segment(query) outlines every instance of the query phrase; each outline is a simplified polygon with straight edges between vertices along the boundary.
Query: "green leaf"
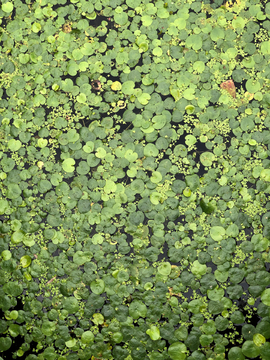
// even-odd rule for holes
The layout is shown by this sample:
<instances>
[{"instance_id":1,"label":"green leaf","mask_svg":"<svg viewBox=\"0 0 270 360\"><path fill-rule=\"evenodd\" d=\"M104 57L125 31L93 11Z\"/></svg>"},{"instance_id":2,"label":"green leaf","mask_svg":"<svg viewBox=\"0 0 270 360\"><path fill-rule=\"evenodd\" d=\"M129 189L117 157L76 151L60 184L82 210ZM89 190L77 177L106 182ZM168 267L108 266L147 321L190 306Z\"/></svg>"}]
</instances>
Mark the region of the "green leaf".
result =
<instances>
[{"instance_id":1,"label":"green leaf","mask_svg":"<svg viewBox=\"0 0 270 360\"><path fill-rule=\"evenodd\" d=\"M199 73L203 73L203 72L205 69L205 63L202 61L195 61L193 64L193 69Z\"/></svg>"},{"instance_id":2,"label":"green leaf","mask_svg":"<svg viewBox=\"0 0 270 360\"><path fill-rule=\"evenodd\" d=\"M186 47L188 48L192 48L197 51L201 49L202 47L202 37L198 34L191 34L186 40Z\"/></svg>"},{"instance_id":3,"label":"green leaf","mask_svg":"<svg viewBox=\"0 0 270 360\"><path fill-rule=\"evenodd\" d=\"M44 320L43 324L42 322L41 330L43 334L47 336L51 336L54 332L56 328L56 323L51 321L45 320Z\"/></svg>"},{"instance_id":4,"label":"green leaf","mask_svg":"<svg viewBox=\"0 0 270 360\"><path fill-rule=\"evenodd\" d=\"M186 345L183 343L179 342L175 342L171 344L168 349L168 353L171 358L171 359L176 360L182 360L186 359L186 355L185 353L187 350Z\"/></svg>"},{"instance_id":5,"label":"green leaf","mask_svg":"<svg viewBox=\"0 0 270 360\"><path fill-rule=\"evenodd\" d=\"M10 139L8 142L8 148L12 151L18 151L21 147L22 145L20 140Z\"/></svg>"},{"instance_id":6,"label":"green leaf","mask_svg":"<svg viewBox=\"0 0 270 360\"><path fill-rule=\"evenodd\" d=\"M79 309L79 305L78 300L74 297L71 297L63 299L63 308L68 311L69 314L75 314Z\"/></svg>"},{"instance_id":7,"label":"green leaf","mask_svg":"<svg viewBox=\"0 0 270 360\"><path fill-rule=\"evenodd\" d=\"M75 160L72 158L68 158L64 160L62 164L63 170L66 172L73 172L75 169L74 164L75 166Z\"/></svg>"},{"instance_id":8,"label":"green leaf","mask_svg":"<svg viewBox=\"0 0 270 360\"><path fill-rule=\"evenodd\" d=\"M258 169L258 174L259 172L260 170L260 174L259 173L260 178L264 180L265 181L270 182L270 169L262 169L261 172L260 169L261 167L256 168Z\"/></svg>"},{"instance_id":9,"label":"green leaf","mask_svg":"<svg viewBox=\"0 0 270 360\"><path fill-rule=\"evenodd\" d=\"M38 33L42 28L41 24L36 22L33 23L31 28L34 33Z\"/></svg>"},{"instance_id":10,"label":"green leaf","mask_svg":"<svg viewBox=\"0 0 270 360\"><path fill-rule=\"evenodd\" d=\"M144 156L152 157L156 157L158 154L158 150L154 144L148 143L144 148Z\"/></svg>"},{"instance_id":11,"label":"green leaf","mask_svg":"<svg viewBox=\"0 0 270 360\"><path fill-rule=\"evenodd\" d=\"M160 193L156 192L152 192L150 196L150 200L152 204L156 205L159 204L161 199L162 199L162 195Z\"/></svg>"},{"instance_id":12,"label":"green leaf","mask_svg":"<svg viewBox=\"0 0 270 360\"><path fill-rule=\"evenodd\" d=\"M224 237L226 232L224 228L220 226L213 226L210 230L210 236L211 236L213 240L220 242Z\"/></svg>"},{"instance_id":13,"label":"green leaf","mask_svg":"<svg viewBox=\"0 0 270 360\"><path fill-rule=\"evenodd\" d=\"M211 30L210 35L211 39L216 42L220 39L223 39L225 35L224 30L221 28L217 26L216 26Z\"/></svg>"},{"instance_id":14,"label":"green leaf","mask_svg":"<svg viewBox=\"0 0 270 360\"><path fill-rule=\"evenodd\" d=\"M191 146L195 144L196 142L196 137L195 137L192 135L187 135L185 138L185 143L189 146Z\"/></svg>"},{"instance_id":15,"label":"green leaf","mask_svg":"<svg viewBox=\"0 0 270 360\"><path fill-rule=\"evenodd\" d=\"M215 278L220 282L225 282L227 279L229 275L228 271L223 271L215 270L214 275L215 273Z\"/></svg>"},{"instance_id":16,"label":"green leaf","mask_svg":"<svg viewBox=\"0 0 270 360\"><path fill-rule=\"evenodd\" d=\"M160 182L162 179L162 174L160 172L156 171L155 170L152 174L152 176L150 178L151 181L156 184Z\"/></svg>"},{"instance_id":17,"label":"green leaf","mask_svg":"<svg viewBox=\"0 0 270 360\"><path fill-rule=\"evenodd\" d=\"M11 2L7 2L3 4L2 5L2 10L7 13L12 12L14 7L12 3Z\"/></svg>"},{"instance_id":18,"label":"green leaf","mask_svg":"<svg viewBox=\"0 0 270 360\"><path fill-rule=\"evenodd\" d=\"M246 359L242 352L241 348L237 347L233 347L229 350L228 355L228 359L231 360L244 360Z\"/></svg>"},{"instance_id":19,"label":"green leaf","mask_svg":"<svg viewBox=\"0 0 270 360\"><path fill-rule=\"evenodd\" d=\"M215 155L213 153L209 152L205 152L200 155L200 160L203 165L209 167L213 164L212 163L215 159Z\"/></svg>"},{"instance_id":20,"label":"green leaf","mask_svg":"<svg viewBox=\"0 0 270 360\"><path fill-rule=\"evenodd\" d=\"M216 301L220 301L222 297L223 297L225 292L224 293L224 289L220 288L217 286L215 289L211 290L207 290L207 295L210 300Z\"/></svg>"},{"instance_id":21,"label":"green leaf","mask_svg":"<svg viewBox=\"0 0 270 360\"><path fill-rule=\"evenodd\" d=\"M94 341L94 333L93 335L92 331L88 330L89 331L85 331L81 336L81 342L84 344L88 344Z\"/></svg>"},{"instance_id":22,"label":"green leaf","mask_svg":"<svg viewBox=\"0 0 270 360\"><path fill-rule=\"evenodd\" d=\"M26 53L27 54L24 54L20 53L19 56L19 60L21 64L25 64L29 62L30 58L30 55Z\"/></svg>"},{"instance_id":23,"label":"green leaf","mask_svg":"<svg viewBox=\"0 0 270 360\"><path fill-rule=\"evenodd\" d=\"M158 327L153 325L146 331L146 335L147 333L153 341L155 341L159 339L160 337L160 331Z\"/></svg>"},{"instance_id":24,"label":"green leaf","mask_svg":"<svg viewBox=\"0 0 270 360\"><path fill-rule=\"evenodd\" d=\"M5 199L0 199L0 215L3 215L9 207L9 204L7 200Z\"/></svg>"},{"instance_id":25,"label":"green leaf","mask_svg":"<svg viewBox=\"0 0 270 360\"><path fill-rule=\"evenodd\" d=\"M76 100L80 103L84 103L82 104L86 103L86 99L87 99L85 94L84 93L80 93L76 98Z\"/></svg>"},{"instance_id":26,"label":"green leaf","mask_svg":"<svg viewBox=\"0 0 270 360\"><path fill-rule=\"evenodd\" d=\"M78 265L80 266L86 263L87 262L91 261L91 260L93 256L92 252L88 251L77 251L73 256L73 262Z\"/></svg>"},{"instance_id":27,"label":"green leaf","mask_svg":"<svg viewBox=\"0 0 270 360\"><path fill-rule=\"evenodd\" d=\"M171 94L177 103L178 99L179 101L181 97L181 93L179 89L175 88L172 86L170 86L170 94Z\"/></svg>"},{"instance_id":28,"label":"green leaf","mask_svg":"<svg viewBox=\"0 0 270 360\"><path fill-rule=\"evenodd\" d=\"M264 304L270 307L270 289L266 289L262 292L261 296L261 300L263 303Z\"/></svg>"},{"instance_id":29,"label":"green leaf","mask_svg":"<svg viewBox=\"0 0 270 360\"><path fill-rule=\"evenodd\" d=\"M20 260L20 264L21 264L23 268L26 268L30 266L32 261L30 256L29 255L25 255L23 256L22 256Z\"/></svg>"},{"instance_id":30,"label":"green leaf","mask_svg":"<svg viewBox=\"0 0 270 360\"><path fill-rule=\"evenodd\" d=\"M23 289L22 285L17 282L19 281L9 281L9 282L4 284L2 288L4 292L8 295L15 297L19 296L23 291Z\"/></svg>"},{"instance_id":31,"label":"green leaf","mask_svg":"<svg viewBox=\"0 0 270 360\"><path fill-rule=\"evenodd\" d=\"M242 346L242 353L249 358L256 358L260 353L260 347L256 346L254 342L250 340L248 340L244 342Z\"/></svg>"},{"instance_id":32,"label":"green leaf","mask_svg":"<svg viewBox=\"0 0 270 360\"><path fill-rule=\"evenodd\" d=\"M91 282L90 287L92 292L95 294L99 295L103 293L105 289L105 284L103 280L102 279L98 279L96 280Z\"/></svg>"},{"instance_id":33,"label":"green leaf","mask_svg":"<svg viewBox=\"0 0 270 360\"><path fill-rule=\"evenodd\" d=\"M212 320L206 320L208 321L201 326L201 331L208 335L212 335L216 333L216 329L215 322Z\"/></svg>"},{"instance_id":34,"label":"green leaf","mask_svg":"<svg viewBox=\"0 0 270 360\"><path fill-rule=\"evenodd\" d=\"M171 264L169 262L166 262L162 263L162 264L158 266L158 271L161 275L168 276L171 272Z\"/></svg>"},{"instance_id":35,"label":"green leaf","mask_svg":"<svg viewBox=\"0 0 270 360\"><path fill-rule=\"evenodd\" d=\"M206 214L210 214L214 212L215 210L215 206L210 203L207 203L207 205L203 199L201 199L200 202L200 206L204 213L205 212Z\"/></svg>"},{"instance_id":36,"label":"green leaf","mask_svg":"<svg viewBox=\"0 0 270 360\"><path fill-rule=\"evenodd\" d=\"M260 42L261 49L260 49L262 53L262 54L266 55L270 54L270 46L269 41L264 41Z\"/></svg>"},{"instance_id":37,"label":"green leaf","mask_svg":"<svg viewBox=\"0 0 270 360\"><path fill-rule=\"evenodd\" d=\"M10 184L8 184L8 188L6 193L6 197L10 199L15 199L19 197L21 195L22 191L19 186L18 184L12 183Z\"/></svg>"},{"instance_id":38,"label":"green leaf","mask_svg":"<svg viewBox=\"0 0 270 360\"><path fill-rule=\"evenodd\" d=\"M133 300L129 307L129 315L135 320L139 319L141 317L146 317L147 312L147 308L145 304L141 301L137 300Z\"/></svg>"},{"instance_id":39,"label":"green leaf","mask_svg":"<svg viewBox=\"0 0 270 360\"><path fill-rule=\"evenodd\" d=\"M75 49L72 51L72 55L75 60L81 60L84 55L80 50L81 49Z\"/></svg>"},{"instance_id":40,"label":"green leaf","mask_svg":"<svg viewBox=\"0 0 270 360\"><path fill-rule=\"evenodd\" d=\"M143 105L147 105L149 102L151 98L151 95L147 93L143 93L137 98L139 102L139 103Z\"/></svg>"},{"instance_id":41,"label":"green leaf","mask_svg":"<svg viewBox=\"0 0 270 360\"><path fill-rule=\"evenodd\" d=\"M7 261L8 260L12 257L12 253L8 250L3 250L1 254L1 255L3 259L3 260Z\"/></svg>"},{"instance_id":42,"label":"green leaf","mask_svg":"<svg viewBox=\"0 0 270 360\"><path fill-rule=\"evenodd\" d=\"M206 272L207 266L204 264L200 264L198 260L195 260L193 264L192 263L191 271L194 275L200 278L202 275L206 274Z\"/></svg>"},{"instance_id":43,"label":"green leaf","mask_svg":"<svg viewBox=\"0 0 270 360\"><path fill-rule=\"evenodd\" d=\"M114 19L115 23L120 25L123 26L128 22L128 14L125 12L120 12L122 13L117 13L114 15Z\"/></svg>"},{"instance_id":44,"label":"green leaf","mask_svg":"<svg viewBox=\"0 0 270 360\"><path fill-rule=\"evenodd\" d=\"M122 84L122 88L121 91L126 95L132 95L134 93L134 89L135 85L134 81L128 80L130 81L126 81Z\"/></svg>"},{"instance_id":45,"label":"green leaf","mask_svg":"<svg viewBox=\"0 0 270 360\"><path fill-rule=\"evenodd\" d=\"M261 347L266 341L265 337L261 334L256 333L256 334L253 335L253 341L256 346Z\"/></svg>"},{"instance_id":46,"label":"green leaf","mask_svg":"<svg viewBox=\"0 0 270 360\"><path fill-rule=\"evenodd\" d=\"M230 224L226 230L226 235L229 237L237 237L239 233L239 229L237 225L235 224L231 224L231 226Z\"/></svg>"},{"instance_id":47,"label":"green leaf","mask_svg":"<svg viewBox=\"0 0 270 360\"><path fill-rule=\"evenodd\" d=\"M125 153L124 157L130 162L133 162L137 160L138 156L139 155L135 152L134 152L130 149L128 149Z\"/></svg>"},{"instance_id":48,"label":"green leaf","mask_svg":"<svg viewBox=\"0 0 270 360\"><path fill-rule=\"evenodd\" d=\"M76 339L72 339L65 342L65 343L68 348L71 348L75 346L77 342L77 340Z\"/></svg>"},{"instance_id":49,"label":"green leaf","mask_svg":"<svg viewBox=\"0 0 270 360\"><path fill-rule=\"evenodd\" d=\"M8 336L4 337L0 337L0 350L3 352L8 351L6 350L10 349L11 345L12 345L12 341L10 337Z\"/></svg>"},{"instance_id":50,"label":"green leaf","mask_svg":"<svg viewBox=\"0 0 270 360\"><path fill-rule=\"evenodd\" d=\"M269 240L261 234L255 234L257 235L253 235L251 239L251 243L255 245L254 246L255 251L260 252L262 252L268 248L269 244Z\"/></svg>"},{"instance_id":51,"label":"green leaf","mask_svg":"<svg viewBox=\"0 0 270 360\"><path fill-rule=\"evenodd\" d=\"M250 80L247 80L246 84L246 88L248 92L253 93L254 93L258 92L261 88L260 82L256 80L248 79Z\"/></svg>"},{"instance_id":52,"label":"green leaf","mask_svg":"<svg viewBox=\"0 0 270 360\"><path fill-rule=\"evenodd\" d=\"M200 186L200 182L199 177L197 174L192 174L194 175L187 175L185 178L186 183L188 187L189 187L192 192L196 191L196 189Z\"/></svg>"},{"instance_id":53,"label":"green leaf","mask_svg":"<svg viewBox=\"0 0 270 360\"><path fill-rule=\"evenodd\" d=\"M11 241L13 244L17 244L23 241L25 236L25 233L21 230L17 230L19 231L15 231L11 236Z\"/></svg>"}]
</instances>

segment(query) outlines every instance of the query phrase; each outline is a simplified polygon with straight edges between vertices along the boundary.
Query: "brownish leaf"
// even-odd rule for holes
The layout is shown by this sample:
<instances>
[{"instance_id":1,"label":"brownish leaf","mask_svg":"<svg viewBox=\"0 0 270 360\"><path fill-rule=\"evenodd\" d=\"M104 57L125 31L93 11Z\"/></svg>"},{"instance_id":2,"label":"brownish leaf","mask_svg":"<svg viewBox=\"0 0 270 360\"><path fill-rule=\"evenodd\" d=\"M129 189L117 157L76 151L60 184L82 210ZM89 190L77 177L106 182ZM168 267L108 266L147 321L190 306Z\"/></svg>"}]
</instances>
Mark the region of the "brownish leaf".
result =
<instances>
[{"instance_id":1,"label":"brownish leaf","mask_svg":"<svg viewBox=\"0 0 270 360\"><path fill-rule=\"evenodd\" d=\"M225 90L234 98L236 97L236 90L233 80L228 80L226 81L222 83L221 83L220 87Z\"/></svg>"}]
</instances>

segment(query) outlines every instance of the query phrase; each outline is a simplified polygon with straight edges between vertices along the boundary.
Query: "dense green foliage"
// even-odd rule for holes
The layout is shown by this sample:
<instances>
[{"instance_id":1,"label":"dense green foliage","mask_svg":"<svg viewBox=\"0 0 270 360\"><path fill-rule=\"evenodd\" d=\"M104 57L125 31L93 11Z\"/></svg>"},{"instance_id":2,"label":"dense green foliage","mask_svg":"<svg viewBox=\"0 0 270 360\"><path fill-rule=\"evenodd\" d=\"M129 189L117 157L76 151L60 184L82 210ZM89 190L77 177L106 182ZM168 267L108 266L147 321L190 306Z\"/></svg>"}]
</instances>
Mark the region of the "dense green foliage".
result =
<instances>
[{"instance_id":1,"label":"dense green foliage","mask_svg":"<svg viewBox=\"0 0 270 360\"><path fill-rule=\"evenodd\" d=\"M27 360L86 360L90 359L139 360L219 360L270 359L270 254L269 198L270 188L270 4L260 0L214 1L174 0L169 2L142 0L73 0L68 4L66 0L4 1L0 8L0 96L0 310L0 359L23 358Z\"/></svg>"}]
</instances>

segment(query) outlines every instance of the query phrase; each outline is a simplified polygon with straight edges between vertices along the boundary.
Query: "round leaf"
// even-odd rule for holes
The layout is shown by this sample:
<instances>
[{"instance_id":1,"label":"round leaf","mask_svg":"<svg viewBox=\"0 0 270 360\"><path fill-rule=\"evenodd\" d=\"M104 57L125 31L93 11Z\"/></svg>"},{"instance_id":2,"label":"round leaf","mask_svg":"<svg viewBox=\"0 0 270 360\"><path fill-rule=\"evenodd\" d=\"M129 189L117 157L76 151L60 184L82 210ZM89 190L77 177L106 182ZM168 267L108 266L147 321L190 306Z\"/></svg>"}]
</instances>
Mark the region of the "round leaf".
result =
<instances>
[{"instance_id":1,"label":"round leaf","mask_svg":"<svg viewBox=\"0 0 270 360\"><path fill-rule=\"evenodd\" d=\"M213 226L210 230L210 236L211 236L213 240L218 241L218 242L222 240L225 235L225 233L226 233L224 228L220 226Z\"/></svg>"},{"instance_id":2,"label":"round leaf","mask_svg":"<svg viewBox=\"0 0 270 360\"><path fill-rule=\"evenodd\" d=\"M160 337L160 332L159 328L155 326L151 326L150 329L147 330L146 333L147 334L149 335L151 339L155 341L159 339Z\"/></svg>"},{"instance_id":3,"label":"round leaf","mask_svg":"<svg viewBox=\"0 0 270 360\"><path fill-rule=\"evenodd\" d=\"M145 317L147 313L147 308L145 304L141 301L135 300L130 304L129 309L129 315L135 320L140 318L141 317Z\"/></svg>"},{"instance_id":4,"label":"round leaf","mask_svg":"<svg viewBox=\"0 0 270 360\"><path fill-rule=\"evenodd\" d=\"M75 169L74 164L75 166L75 160L72 158L68 158L64 160L62 164L63 170L66 172L73 172Z\"/></svg>"},{"instance_id":5,"label":"round leaf","mask_svg":"<svg viewBox=\"0 0 270 360\"><path fill-rule=\"evenodd\" d=\"M260 353L260 348L257 346L256 346L254 342L250 340L248 340L244 342L242 346L242 353L249 358L256 358Z\"/></svg>"},{"instance_id":6,"label":"round leaf","mask_svg":"<svg viewBox=\"0 0 270 360\"><path fill-rule=\"evenodd\" d=\"M3 4L2 5L2 10L7 13L9 13L13 11L13 7L14 7L12 3L11 2L7 2Z\"/></svg>"},{"instance_id":7,"label":"round leaf","mask_svg":"<svg viewBox=\"0 0 270 360\"><path fill-rule=\"evenodd\" d=\"M30 256L29 255L25 255L23 256L22 256L20 260L20 264L21 264L23 268L27 268L29 265L30 267L30 265L32 261Z\"/></svg>"},{"instance_id":8,"label":"round leaf","mask_svg":"<svg viewBox=\"0 0 270 360\"><path fill-rule=\"evenodd\" d=\"M84 344L89 344L89 343L94 341L94 333L93 335L92 331L86 331L82 334L81 338L81 342Z\"/></svg>"},{"instance_id":9,"label":"round leaf","mask_svg":"<svg viewBox=\"0 0 270 360\"><path fill-rule=\"evenodd\" d=\"M171 359L176 360L182 360L186 359L186 355L185 353L187 350L186 345L180 342L175 342L171 344L168 349L168 353L171 358Z\"/></svg>"},{"instance_id":10,"label":"round leaf","mask_svg":"<svg viewBox=\"0 0 270 360\"><path fill-rule=\"evenodd\" d=\"M95 294L99 295L103 293L105 289L105 284L103 280L102 279L98 279L93 281L92 281L90 285L91 291Z\"/></svg>"},{"instance_id":11,"label":"round leaf","mask_svg":"<svg viewBox=\"0 0 270 360\"><path fill-rule=\"evenodd\" d=\"M209 152L205 152L200 155L200 160L203 165L209 167L207 166L211 166L213 161L215 160L215 155L213 153Z\"/></svg>"},{"instance_id":12,"label":"round leaf","mask_svg":"<svg viewBox=\"0 0 270 360\"><path fill-rule=\"evenodd\" d=\"M262 292L261 299L261 300L263 303L264 304L268 306L270 306L270 289L268 289L270 288L266 289Z\"/></svg>"},{"instance_id":13,"label":"round leaf","mask_svg":"<svg viewBox=\"0 0 270 360\"><path fill-rule=\"evenodd\" d=\"M171 264L169 262L166 262L162 263L162 264L158 266L158 271L161 275L166 276L168 276L171 272Z\"/></svg>"}]
</instances>

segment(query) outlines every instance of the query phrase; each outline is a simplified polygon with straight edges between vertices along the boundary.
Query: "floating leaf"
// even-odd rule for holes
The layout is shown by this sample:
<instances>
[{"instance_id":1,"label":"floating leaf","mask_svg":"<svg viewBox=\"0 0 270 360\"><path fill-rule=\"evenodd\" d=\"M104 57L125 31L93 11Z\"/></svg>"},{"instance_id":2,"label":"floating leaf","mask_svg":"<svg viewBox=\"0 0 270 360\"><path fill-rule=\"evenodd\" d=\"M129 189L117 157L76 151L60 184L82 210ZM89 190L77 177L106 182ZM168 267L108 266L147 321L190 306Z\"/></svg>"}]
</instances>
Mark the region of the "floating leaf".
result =
<instances>
[{"instance_id":1,"label":"floating leaf","mask_svg":"<svg viewBox=\"0 0 270 360\"><path fill-rule=\"evenodd\" d=\"M213 226L210 230L210 234L213 240L218 241L218 242L222 240L224 237L226 232L224 228L220 226Z\"/></svg>"},{"instance_id":2,"label":"floating leaf","mask_svg":"<svg viewBox=\"0 0 270 360\"><path fill-rule=\"evenodd\" d=\"M170 93L173 97L175 100L176 101L180 100L181 96L181 93L179 89L175 88L172 86L170 86Z\"/></svg>"},{"instance_id":3,"label":"floating leaf","mask_svg":"<svg viewBox=\"0 0 270 360\"><path fill-rule=\"evenodd\" d=\"M236 90L233 80L228 80L226 81L222 83L221 83L220 87L225 90L234 98L236 97Z\"/></svg>"},{"instance_id":4,"label":"floating leaf","mask_svg":"<svg viewBox=\"0 0 270 360\"><path fill-rule=\"evenodd\" d=\"M84 93L80 93L76 98L76 100L80 103L86 103L86 95Z\"/></svg>"},{"instance_id":5,"label":"floating leaf","mask_svg":"<svg viewBox=\"0 0 270 360\"><path fill-rule=\"evenodd\" d=\"M175 342L171 344L168 349L168 353L171 358L171 359L176 360L182 360L186 359L186 355L185 353L187 350L186 345L183 343L179 342Z\"/></svg>"},{"instance_id":6,"label":"floating leaf","mask_svg":"<svg viewBox=\"0 0 270 360\"><path fill-rule=\"evenodd\" d=\"M32 261L30 256L29 255L25 255L23 256L22 256L20 260L20 264L21 264L23 268L26 268L30 266Z\"/></svg>"},{"instance_id":7,"label":"floating leaf","mask_svg":"<svg viewBox=\"0 0 270 360\"><path fill-rule=\"evenodd\" d=\"M159 339L160 337L160 331L158 327L153 325L146 331L146 335L147 333L153 341L155 341Z\"/></svg>"},{"instance_id":8,"label":"floating leaf","mask_svg":"<svg viewBox=\"0 0 270 360\"><path fill-rule=\"evenodd\" d=\"M8 350L12 345L12 341L10 337L8 336L4 337L0 337L0 348L1 352L4 352Z\"/></svg>"},{"instance_id":9,"label":"floating leaf","mask_svg":"<svg viewBox=\"0 0 270 360\"><path fill-rule=\"evenodd\" d=\"M224 289L216 287L215 289L211 290L207 290L207 295L210 300L216 301L220 301L221 299L224 295Z\"/></svg>"},{"instance_id":10,"label":"floating leaf","mask_svg":"<svg viewBox=\"0 0 270 360\"><path fill-rule=\"evenodd\" d=\"M264 304L270 307L270 289L266 289L262 292L261 296L261 300L263 303Z\"/></svg>"},{"instance_id":11,"label":"floating leaf","mask_svg":"<svg viewBox=\"0 0 270 360\"><path fill-rule=\"evenodd\" d=\"M96 280L91 282L90 287L92 292L95 294L99 295L103 293L105 289L105 284L103 280L102 279L98 279Z\"/></svg>"},{"instance_id":12,"label":"floating leaf","mask_svg":"<svg viewBox=\"0 0 270 360\"><path fill-rule=\"evenodd\" d=\"M75 160L72 158L68 158L64 160L62 164L63 170L67 172L73 172L75 169L74 164L75 166Z\"/></svg>"},{"instance_id":13,"label":"floating leaf","mask_svg":"<svg viewBox=\"0 0 270 360\"><path fill-rule=\"evenodd\" d=\"M88 344L94 341L94 333L93 335L92 331L88 330L89 331L85 331L81 336L81 342L84 344Z\"/></svg>"},{"instance_id":14,"label":"floating leaf","mask_svg":"<svg viewBox=\"0 0 270 360\"><path fill-rule=\"evenodd\" d=\"M249 340L248 340L244 342L242 346L242 353L249 358L256 358L260 353L260 347L256 346L256 345L253 341Z\"/></svg>"},{"instance_id":15,"label":"floating leaf","mask_svg":"<svg viewBox=\"0 0 270 360\"><path fill-rule=\"evenodd\" d=\"M21 147L22 145L20 140L10 139L8 142L8 148L12 151L18 151Z\"/></svg>"},{"instance_id":16,"label":"floating leaf","mask_svg":"<svg viewBox=\"0 0 270 360\"><path fill-rule=\"evenodd\" d=\"M152 174L152 177L151 175L150 179L152 182L157 184L158 183L162 180L162 174L160 172L156 171L155 170Z\"/></svg>"},{"instance_id":17,"label":"floating leaf","mask_svg":"<svg viewBox=\"0 0 270 360\"><path fill-rule=\"evenodd\" d=\"M129 315L135 320L140 318L141 317L146 317L147 312L147 308L145 304L141 301L137 300L133 300L129 307Z\"/></svg>"},{"instance_id":18,"label":"floating leaf","mask_svg":"<svg viewBox=\"0 0 270 360\"><path fill-rule=\"evenodd\" d=\"M248 79L250 80L247 80L246 84L246 88L249 93L253 94L259 91L261 88L260 82L256 80Z\"/></svg>"},{"instance_id":19,"label":"floating leaf","mask_svg":"<svg viewBox=\"0 0 270 360\"><path fill-rule=\"evenodd\" d=\"M73 314L77 312L79 309L79 305L78 300L74 297L68 297L70 298L65 298L62 300L63 304L63 308L68 311L69 314Z\"/></svg>"},{"instance_id":20,"label":"floating leaf","mask_svg":"<svg viewBox=\"0 0 270 360\"><path fill-rule=\"evenodd\" d=\"M200 264L198 260L195 260L193 264L192 263L191 271L192 273L200 278L202 275L206 274L206 272L207 266L204 264Z\"/></svg>"},{"instance_id":21,"label":"floating leaf","mask_svg":"<svg viewBox=\"0 0 270 360\"><path fill-rule=\"evenodd\" d=\"M189 146L191 146L195 144L196 142L196 137L192 135L187 135L185 138L185 143Z\"/></svg>"},{"instance_id":22,"label":"floating leaf","mask_svg":"<svg viewBox=\"0 0 270 360\"><path fill-rule=\"evenodd\" d=\"M206 214L210 214L215 211L215 206L210 203L206 203L202 198L200 201L201 210L202 209Z\"/></svg>"},{"instance_id":23,"label":"floating leaf","mask_svg":"<svg viewBox=\"0 0 270 360\"><path fill-rule=\"evenodd\" d=\"M212 164L215 159L215 155L213 153L209 152L205 152L200 155L200 160L203 165L208 167L212 165Z\"/></svg>"},{"instance_id":24,"label":"floating leaf","mask_svg":"<svg viewBox=\"0 0 270 360\"><path fill-rule=\"evenodd\" d=\"M2 10L7 13L11 12L13 11L13 7L14 7L12 3L13 2L7 2L3 4L2 5Z\"/></svg>"},{"instance_id":25,"label":"floating leaf","mask_svg":"<svg viewBox=\"0 0 270 360\"><path fill-rule=\"evenodd\" d=\"M128 80L130 81L126 81L122 84L122 88L121 90L124 94L128 95L132 95L134 92L134 87L135 85L134 81Z\"/></svg>"},{"instance_id":26,"label":"floating leaf","mask_svg":"<svg viewBox=\"0 0 270 360\"><path fill-rule=\"evenodd\" d=\"M259 347L263 345L266 341L265 337L261 334L257 333L253 335L253 341L255 345Z\"/></svg>"},{"instance_id":27,"label":"floating leaf","mask_svg":"<svg viewBox=\"0 0 270 360\"><path fill-rule=\"evenodd\" d=\"M122 84L118 81L116 81L112 83L111 88L114 92L115 91L121 90L122 86Z\"/></svg>"},{"instance_id":28,"label":"floating leaf","mask_svg":"<svg viewBox=\"0 0 270 360\"><path fill-rule=\"evenodd\" d=\"M166 262L162 263L162 264L158 266L158 271L161 275L168 276L171 272L171 264L169 262Z\"/></svg>"}]
</instances>

